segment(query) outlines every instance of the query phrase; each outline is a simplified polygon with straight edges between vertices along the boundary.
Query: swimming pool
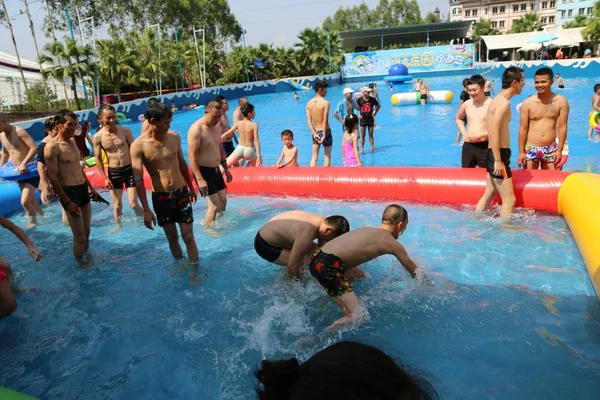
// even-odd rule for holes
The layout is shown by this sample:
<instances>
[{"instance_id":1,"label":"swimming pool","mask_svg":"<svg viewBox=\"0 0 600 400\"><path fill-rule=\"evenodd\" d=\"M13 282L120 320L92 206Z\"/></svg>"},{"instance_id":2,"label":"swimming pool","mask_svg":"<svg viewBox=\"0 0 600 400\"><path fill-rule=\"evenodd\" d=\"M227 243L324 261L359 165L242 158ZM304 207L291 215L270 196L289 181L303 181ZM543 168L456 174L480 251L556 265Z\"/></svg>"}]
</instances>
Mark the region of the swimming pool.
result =
<instances>
[{"instance_id":1,"label":"swimming pool","mask_svg":"<svg viewBox=\"0 0 600 400\"><path fill-rule=\"evenodd\" d=\"M301 283L283 282L281 268L269 265L254 254L253 237L262 224L277 213L296 208L325 214L340 213L347 216L353 228L379 222L384 203L344 202L232 197L224 220L212 234L194 225L201 258L199 284L190 284L190 269L171 258L162 230L151 232L132 219L130 209L125 227L114 234L111 209L93 203L91 252L102 255L91 258L83 269L71 258L69 229L61 224L59 205L46 207L47 218L29 234L46 257L35 265L14 237L4 230L0 231L3 248L15 248L10 257L21 287L38 287L18 295L19 311L0 323L0 384L42 398L251 399L254 380L251 372L263 358L298 356L301 360L341 338L319 334L340 313L308 274ZM600 360L600 308L579 254L563 218L521 210L517 215L524 231L513 233L504 231L491 219L477 220L467 211L455 208L408 205L411 223L401 239L416 262L430 270L437 284L433 290L416 285L391 257L384 257L364 267L370 277L354 286L368 308L369 320L362 328L343 333L341 337L378 346L428 376L443 398L456 399L502 398L595 399L600 388L597 373ZM200 220L206 205L194 205L196 220ZM317 340L299 345L299 338L317 336ZM11 218L20 224L20 214Z\"/></svg>"},{"instance_id":2,"label":"swimming pool","mask_svg":"<svg viewBox=\"0 0 600 400\"><path fill-rule=\"evenodd\" d=\"M378 127L375 131L375 153L366 152L362 157L364 166L427 166L460 167L461 147L455 145L457 129L454 118L458 108L463 76L425 78L432 90L451 90L454 94L454 101L451 105L431 104L424 107L418 106L393 107L389 99L392 93L383 81L379 82L383 109L377 117ZM298 91L301 100L294 100L293 91L249 96L250 102L256 106L256 121L259 125L259 132L264 165L274 165L281 152L282 146L280 134L283 129L290 129L295 133L294 142L298 148L300 165L309 165L311 156L311 136L306 125L305 104L315 93L311 90ZM593 85L600 82L600 76L591 76L565 79L566 88L556 90L570 101L570 112L568 138L571 157L563 169L570 171L600 172L600 142L587 141L588 121ZM343 86L331 86L326 97L331 103L330 119L334 138L332 165L342 165L341 150L341 125L333 116L333 108L341 101ZM526 85L522 94L512 99L511 146L513 153L512 165L514 169L518 152L518 136L519 114L515 106L536 91L533 86L533 72L526 76ZM182 135L184 150L189 126L204 114L202 110L175 113L171 128ZM498 93L501 88L501 74L504 69L497 69L485 75L494 81L494 88ZM135 136L139 135L141 123L129 125ZM230 107L229 118L237 104L237 99L229 99ZM396 86L396 91L409 91L411 84ZM347 85L357 90L368 82ZM324 161L321 151L319 166ZM465 78L472 72L465 70ZM586 70L579 70L582 75Z\"/></svg>"}]
</instances>

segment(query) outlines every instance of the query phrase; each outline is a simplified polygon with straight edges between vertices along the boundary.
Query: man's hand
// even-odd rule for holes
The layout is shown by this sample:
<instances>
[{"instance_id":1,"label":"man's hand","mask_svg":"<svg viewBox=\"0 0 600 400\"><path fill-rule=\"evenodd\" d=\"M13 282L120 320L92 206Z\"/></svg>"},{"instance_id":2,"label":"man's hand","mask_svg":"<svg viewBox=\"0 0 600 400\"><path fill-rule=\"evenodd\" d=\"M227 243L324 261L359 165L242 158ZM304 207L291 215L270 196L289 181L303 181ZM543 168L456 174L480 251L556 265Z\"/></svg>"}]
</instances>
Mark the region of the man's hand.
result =
<instances>
[{"instance_id":1,"label":"man's hand","mask_svg":"<svg viewBox=\"0 0 600 400\"><path fill-rule=\"evenodd\" d=\"M562 152L561 150L557 150L555 153L554 157L555 159L554 164L559 164L561 162L562 158Z\"/></svg>"},{"instance_id":2,"label":"man's hand","mask_svg":"<svg viewBox=\"0 0 600 400\"><path fill-rule=\"evenodd\" d=\"M105 187L110 190L115 188L114 187L114 186L109 178L106 178L104 181Z\"/></svg>"},{"instance_id":3,"label":"man's hand","mask_svg":"<svg viewBox=\"0 0 600 400\"><path fill-rule=\"evenodd\" d=\"M359 161L358 163L358 167L362 167L363 166L362 162Z\"/></svg>"},{"instance_id":4,"label":"man's hand","mask_svg":"<svg viewBox=\"0 0 600 400\"><path fill-rule=\"evenodd\" d=\"M35 246L31 245L27 247L27 249L31 257L34 261L38 261L42 258L42 254L41 253Z\"/></svg>"},{"instance_id":5,"label":"man's hand","mask_svg":"<svg viewBox=\"0 0 600 400\"><path fill-rule=\"evenodd\" d=\"M154 227L157 223L156 218L153 212L149 210L145 210L144 213L144 224L148 229L153 230L154 230L153 225Z\"/></svg>"},{"instance_id":6,"label":"man's hand","mask_svg":"<svg viewBox=\"0 0 600 400\"><path fill-rule=\"evenodd\" d=\"M526 164L526 154L524 153L519 153L517 160L517 165L520 167L525 168Z\"/></svg>"},{"instance_id":7,"label":"man's hand","mask_svg":"<svg viewBox=\"0 0 600 400\"><path fill-rule=\"evenodd\" d=\"M80 217L81 215L81 209L72 201L70 201L66 206L66 210L71 216L76 217Z\"/></svg>"},{"instance_id":8,"label":"man's hand","mask_svg":"<svg viewBox=\"0 0 600 400\"><path fill-rule=\"evenodd\" d=\"M225 172L226 178L226 182L229 183L233 180L233 178L230 171L229 170L228 168Z\"/></svg>"},{"instance_id":9,"label":"man's hand","mask_svg":"<svg viewBox=\"0 0 600 400\"><path fill-rule=\"evenodd\" d=\"M41 192L41 199L44 204L46 204L50 202L54 196L54 192L53 192L52 188L51 188L47 186Z\"/></svg>"},{"instance_id":10,"label":"man's hand","mask_svg":"<svg viewBox=\"0 0 600 400\"><path fill-rule=\"evenodd\" d=\"M27 172L27 165L23 163L21 163L18 168L18 170L19 174L23 175L24 174Z\"/></svg>"},{"instance_id":11,"label":"man's hand","mask_svg":"<svg viewBox=\"0 0 600 400\"><path fill-rule=\"evenodd\" d=\"M197 195L194 189L192 188L190 188L189 191L189 197L192 204L195 204L197 200Z\"/></svg>"},{"instance_id":12,"label":"man's hand","mask_svg":"<svg viewBox=\"0 0 600 400\"><path fill-rule=\"evenodd\" d=\"M504 165L502 161L495 161L494 164L494 175L502 175Z\"/></svg>"},{"instance_id":13,"label":"man's hand","mask_svg":"<svg viewBox=\"0 0 600 400\"><path fill-rule=\"evenodd\" d=\"M208 196L208 187L207 183L204 179L200 178L202 179L197 180L197 185L199 189L201 196L205 197Z\"/></svg>"},{"instance_id":14,"label":"man's hand","mask_svg":"<svg viewBox=\"0 0 600 400\"><path fill-rule=\"evenodd\" d=\"M256 167L261 167L262 165L262 158L260 157L257 158Z\"/></svg>"}]
</instances>

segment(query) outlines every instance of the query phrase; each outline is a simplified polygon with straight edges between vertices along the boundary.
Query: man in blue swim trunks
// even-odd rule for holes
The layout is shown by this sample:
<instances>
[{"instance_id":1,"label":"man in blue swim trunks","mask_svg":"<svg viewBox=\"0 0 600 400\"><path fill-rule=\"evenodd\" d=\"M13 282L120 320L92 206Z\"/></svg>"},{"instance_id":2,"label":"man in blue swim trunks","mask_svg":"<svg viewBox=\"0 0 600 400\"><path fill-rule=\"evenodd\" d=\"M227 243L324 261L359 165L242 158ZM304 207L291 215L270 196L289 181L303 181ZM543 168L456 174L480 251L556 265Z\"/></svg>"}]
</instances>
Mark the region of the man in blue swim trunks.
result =
<instances>
[{"instance_id":1,"label":"man in blue swim trunks","mask_svg":"<svg viewBox=\"0 0 600 400\"><path fill-rule=\"evenodd\" d=\"M323 80L317 80L314 85L314 89L316 93L315 97L308 102L306 106L306 113L307 123L312 135L312 156L310 166L316 166L318 159L320 146L323 145L324 149L324 166L330 166L331 153L332 149L332 138L330 126L328 120L330 105L329 101L325 100L324 96L326 95L328 86L327 82Z\"/></svg>"}]
</instances>

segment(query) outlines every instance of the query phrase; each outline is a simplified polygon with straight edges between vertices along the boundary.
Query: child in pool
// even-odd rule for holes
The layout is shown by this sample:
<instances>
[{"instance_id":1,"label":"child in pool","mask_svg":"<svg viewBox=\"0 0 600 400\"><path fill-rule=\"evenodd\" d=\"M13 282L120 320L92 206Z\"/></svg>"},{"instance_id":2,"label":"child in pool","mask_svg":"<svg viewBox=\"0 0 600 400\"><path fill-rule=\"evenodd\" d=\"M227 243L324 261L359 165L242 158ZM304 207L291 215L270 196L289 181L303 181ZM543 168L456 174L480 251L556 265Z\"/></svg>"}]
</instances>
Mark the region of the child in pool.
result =
<instances>
[{"instance_id":1,"label":"child in pool","mask_svg":"<svg viewBox=\"0 0 600 400\"><path fill-rule=\"evenodd\" d=\"M287 129L281 132L281 138L284 145L280 156L277 161L276 166L277 168L290 167L298 167L297 160L297 147L293 145L293 132Z\"/></svg>"},{"instance_id":2,"label":"child in pool","mask_svg":"<svg viewBox=\"0 0 600 400\"><path fill-rule=\"evenodd\" d=\"M345 166L349 167L362 166L362 163L360 159L358 148L358 132L357 128L359 120L355 114L349 114L344 121L345 130L342 142L342 157Z\"/></svg>"}]
</instances>

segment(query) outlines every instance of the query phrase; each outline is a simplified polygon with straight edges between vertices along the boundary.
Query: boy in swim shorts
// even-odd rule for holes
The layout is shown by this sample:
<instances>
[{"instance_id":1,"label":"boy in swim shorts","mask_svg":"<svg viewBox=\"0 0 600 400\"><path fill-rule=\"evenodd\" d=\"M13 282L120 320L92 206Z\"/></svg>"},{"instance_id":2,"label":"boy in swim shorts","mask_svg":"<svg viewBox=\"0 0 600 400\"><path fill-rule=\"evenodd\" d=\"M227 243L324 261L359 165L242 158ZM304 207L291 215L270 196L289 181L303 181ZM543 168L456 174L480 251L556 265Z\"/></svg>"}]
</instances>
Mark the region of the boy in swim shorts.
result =
<instances>
[{"instance_id":1,"label":"boy in swim shorts","mask_svg":"<svg viewBox=\"0 0 600 400\"><path fill-rule=\"evenodd\" d=\"M227 158L227 164L228 168L236 164L241 160L246 160L249 165L260 167L262 164L262 159L260 149L260 143L258 135L258 125L251 120L256 116L254 105L246 103L239 107L244 119L235 123L230 129L221 135L221 141L231 140L236 131L239 133L239 138L238 145L231 154Z\"/></svg>"},{"instance_id":2,"label":"boy in swim shorts","mask_svg":"<svg viewBox=\"0 0 600 400\"><path fill-rule=\"evenodd\" d=\"M359 301L346 275L350 271L362 264L386 254L394 255L404 268L415 278L417 266L409 256L403 245L397 240L407 228L408 222L408 213L404 207L392 203L384 209L380 227L361 227L338 237L324 244L321 248L314 251L309 266L311 275L316 278L319 283L331 298L342 310L344 316L336 321L327 328L328 331L335 331L353 322L358 323L362 322L363 316ZM424 275L425 283L429 279Z\"/></svg>"},{"instance_id":3,"label":"boy in swim shorts","mask_svg":"<svg viewBox=\"0 0 600 400\"><path fill-rule=\"evenodd\" d=\"M328 83L323 80L317 80L314 85L314 89L316 93L315 97L308 102L306 106L306 113L307 123L312 135L312 154L310 166L316 166L321 145L324 147L324 166L330 166L331 153L332 147L332 136L330 126L328 120L330 105L329 101L324 98L327 93Z\"/></svg>"}]
</instances>

